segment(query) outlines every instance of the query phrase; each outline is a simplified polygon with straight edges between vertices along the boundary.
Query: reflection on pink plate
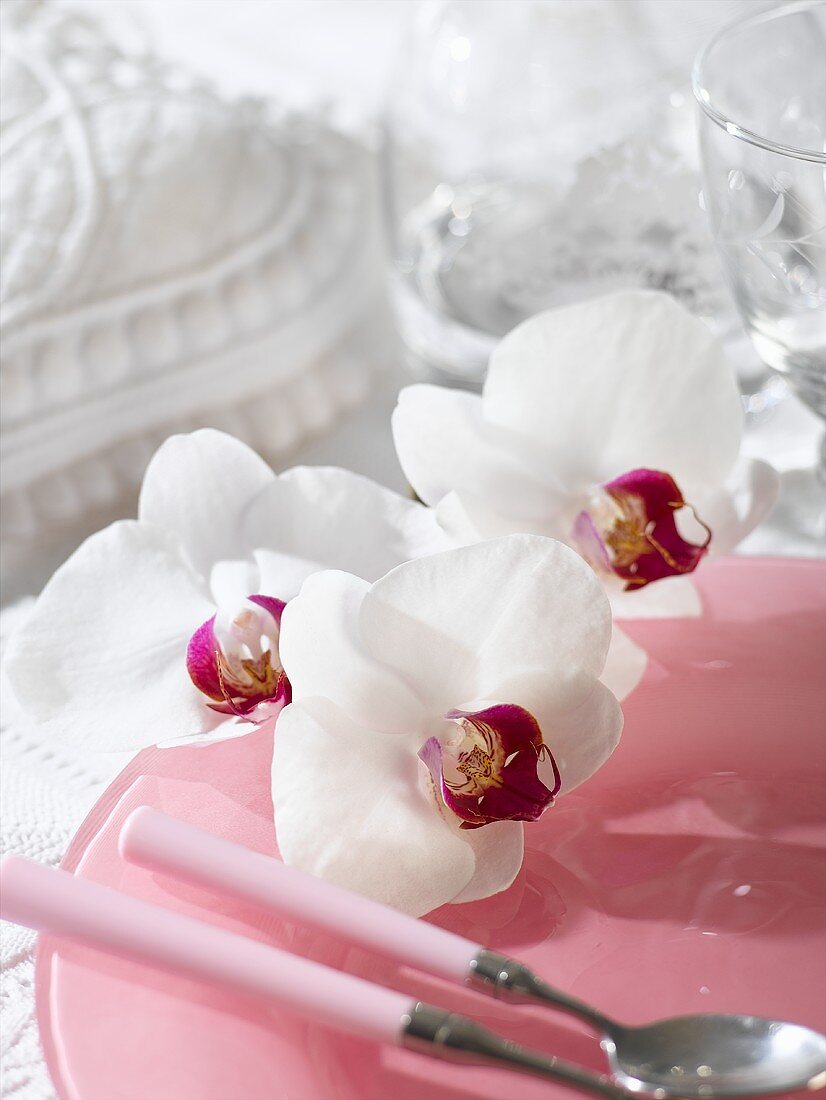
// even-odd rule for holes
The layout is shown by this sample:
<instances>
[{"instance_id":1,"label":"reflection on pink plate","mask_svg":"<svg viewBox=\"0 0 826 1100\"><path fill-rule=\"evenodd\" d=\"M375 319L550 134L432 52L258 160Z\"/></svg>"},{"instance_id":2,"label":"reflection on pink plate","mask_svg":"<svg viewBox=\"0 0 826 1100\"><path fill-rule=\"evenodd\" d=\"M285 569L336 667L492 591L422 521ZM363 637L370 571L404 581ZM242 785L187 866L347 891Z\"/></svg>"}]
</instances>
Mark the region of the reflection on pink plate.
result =
<instances>
[{"instance_id":1,"label":"reflection on pink plate","mask_svg":"<svg viewBox=\"0 0 826 1100\"><path fill-rule=\"evenodd\" d=\"M703 567L697 575L706 608L702 619L626 623L628 632L655 654L643 685L626 705L626 730L619 750L600 774L526 830L528 856L517 884L493 900L440 910L432 919L486 944L518 955L554 983L629 1023L697 1011L738 1011L788 1019L824 1030L826 1018L823 864L826 769L826 579L822 565L814 562L728 559ZM458 1100L500 1097L513 1088L525 1099L564 1100L568 1091L496 1071L446 1066L413 1054L349 1040L261 1005L45 938L38 954L37 995L44 1049L61 1100ZM260 851L276 853L269 789L271 734L263 731L215 746L145 751L115 781L79 831L63 863L78 874L405 989L423 998L459 1008L509 1035L597 1069L603 1065L597 1042L564 1016L514 1009L377 962L366 955L293 928L244 906L124 864L116 853L119 824L133 807L144 802Z\"/></svg>"}]
</instances>

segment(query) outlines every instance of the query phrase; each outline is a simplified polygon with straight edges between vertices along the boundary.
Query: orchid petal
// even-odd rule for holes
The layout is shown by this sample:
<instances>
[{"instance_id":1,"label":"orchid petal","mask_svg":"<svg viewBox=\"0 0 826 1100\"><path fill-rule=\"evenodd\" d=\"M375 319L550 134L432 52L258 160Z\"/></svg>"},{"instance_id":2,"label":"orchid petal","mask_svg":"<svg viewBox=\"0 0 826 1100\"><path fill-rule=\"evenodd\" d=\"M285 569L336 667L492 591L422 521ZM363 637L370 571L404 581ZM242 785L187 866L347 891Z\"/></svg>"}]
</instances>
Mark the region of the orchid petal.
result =
<instances>
[{"instance_id":1,"label":"orchid petal","mask_svg":"<svg viewBox=\"0 0 826 1100\"><path fill-rule=\"evenodd\" d=\"M402 561L447 548L449 543L429 509L362 476L334 467L296 467L279 476L246 509L242 521L243 541L255 550L261 570L261 588L287 599L296 593L306 577L322 568L336 568L373 581Z\"/></svg>"},{"instance_id":2,"label":"orchid petal","mask_svg":"<svg viewBox=\"0 0 826 1100\"><path fill-rule=\"evenodd\" d=\"M314 574L305 582L299 595L288 603L282 618L280 642L281 660L292 688L292 697L296 702L316 696L325 696L356 721L369 728L382 732L417 734L425 718L421 702L398 673L368 652L359 636L359 611L370 586L367 582L338 570Z\"/></svg>"},{"instance_id":3,"label":"orchid petal","mask_svg":"<svg viewBox=\"0 0 826 1100\"><path fill-rule=\"evenodd\" d=\"M275 478L273 472L249 447L228 435L208 428L186 435L171 436L157 451L146 470L140 496L139 520L163 527L177 536L191 564L209 582L213 566L223 560L243 561L250 555L241 535L241 518L250 501Z\"/></svg>"},{"instance_id":4,"label":"orchid petal","mask_svg":"<svg viewBox=\"0 0 826 1100\"><path fill-rule=\"evenodd\" d=\"M720 556L729 552L753 530L770 512L779 498L780 480L776 470L765 462L741 457L722 489L702 500L700 513L713 532L710 553L714 556Z\"/></svg>"},{"instance_id":5,"label":"orchid petal","mask_svg":"<svg viewBox=\"0 0 826 1100\"><path fill-rule=\"evenodd\" d=\"M529 533L542 535L564 541L571 528L576 509L574 502L559 505L555 512L550 501L548 515L532 518L497 512L479 497L467 491L453 491L443 498L435 508L435 515L441 527L454 545L462 545L515 533Z\"/></svg>"},{"instance_id":6,"label":"orchid petal","mask_svg":"<svg viewBox=\"0 0 826 1100\"><path fill-rule=\"evenodd\" d=\"M702 614L702 601L695 585L689 576L674 576L657 583L647 585L633 592L618 590L608 591L614 619L621 620L697 617ZM716 535L713 536L712 547L716 541Z\"/></svg>"},{"instance_id":7,"label":"orchid petal","mask_svg":"<svg viewBox=\"0 0 826 1100\"><path fill-rule=\"evenodd\" d=\"M483 399L485 420L493 426L527 434L546 449L553 472L574 491L605 482L629 470L644 467L669 471L689 500L696 500L705 489L722 483L736 461L742 433L743 413L734 373L711 330L665 293L639 290L627 290L537 315L522 323L503 339L492 354Z\"/></svg>"},{"instance_id":8,"label":"orchid petal","mask_svg":"<svg viewBox=\"0 0 826 1100\"><path fill-rule=\"evenodd\" d=\"M482 419L482 400L477 395L430 385L419 384L402 389L392 420L395 445L403 471L416 492L425 503L434 506L452 490L468 491L482 498L492 510L508 515L513 513L537 521L552 513L561 498L549 465L541 460L537 448L528 440Z\"/></svg>"},{"instance_id":9,"label":"orchid petal","mask_svg":"<svg viewBox=\"0 0 826 1100\"><path fill-rule=\"evenodd\" d=\"M361 636L369 653L397 670L438 714L476 699L506 700L534 710L519 693L518 686L535 685L546 703L551 693L560 707L568 707L589 691L602 669L610 640L610 606L594 573L576 553L559 542L532 535L513 535L408 562L375 583L364 598L360 614Z\"/></svg>"},{"instance_id":10,"label":"orchid petal","mask_svg":"<svg viewBox=\"0 0 826 1100\"><path fill-rule=\"evenodd\" d=\"M154 527L123 520L89 538L50 579L28 619L11 641L6 664L15 693L23 706L36 720L51 723L56 738L71 746L115 752L143 748L160 740L196 735L214 723L187 674L185 660L188 637L215 610L202 594L198 577L182 557L174 537Z\"/></svg>"},{"instance_id":11,"label":"orchid petal","mask_svg":"<svg viewBox=\"0 0 826 1100\"><path fill-rule=\"evenodd\" d=\"M252 552L259 576L259 590L268 592L277 593L279 597L288 602L299 592L305 580L314 574L326 568L323 561L307 560L291 554L282 552L265 547L259 547Z\"/></svg>"},{"instance_id":12,"label":"orchid petal","mask_svg":"<svg viewBox=\"0 0 826 1100\"><path fill-rule=\"evenodd\" d=\"M475 864L473 849L444 819L419 782L419 764L406 739L380 736L355 724L328 700L310 699L288 706L279 717L273 757L273 799L277 840L284 862L419 917L453 899L471 881Z\"/></svg>"},{"instance_id":13,"label":"orchid petal","mask_svg":"<svg viewBox=\"0 0 826 1100\"><path fill-rule=\"evenodd\" d=\"M472 879L457 896L452 899L454 904L465 903L485 898L506 890L515 880L521 868L524 856L524 825L517 821L499 821L488 825L481 829L465 830L462 834L472 848L475 858L475 868Z\"/></svg>"},{"instance_id":14,"label":"orchid petal","mask_svg":"<svg viewBox=\"0 0 826 1100\"><path fill-rule=\"evenodd\" d=\"M602 682L597 682L591 693L573 709L562 712L535 704L532 710L543 732L543 738L557 764L561 778L560 798L564 796L591 776L610 756L619 741L623 723L622 711L613 693Z\"/></svg>"},{"instance_id":15,"label":"orchid petal","mask_svg":"<svg viewBox=\"0 0 826 1100\"><path fill-rule=\"evenodd\" d=\"M265 590L261 583L260 571L254 560L221 560L214 565L209 576L209 586L216 605L226 605L235 603L245 598L249 593Z\"/></svg>"},{"instance_id":16,"label":"orchid petal","mask_svg":"<svg viewBox=\"0 0 826 1100\"><path fill-rule=\"evenodd\" d=\"M254 723L249 719L233 715L229 717L222 714L213 712L203 730L188 736L176 737L167 739L159 738L157 748L177 748L189 745L206 745L227 740L233 740L247 735L257 727L258 723ZM280 704L272 709L277 710Z\"/></svg>"},{"instance_id":17,"label":"orchid petal","mask_svg":"<svg viewBox=\"0 0 826 1100\"><path fill-rule=\"evenodd\" d=\"M600 676L601 683L611 691L618 700L624 700L640 683L645 673L648 661L646 651L638 645L626 634L614 625L609 649L605 665Z\"/></svg>"},{"instance_id":18,"label":"orchid petal","mask_svg":"<svg viewBox=\"0 0 826 1100\"><path fill-rule=\"evenodd\" d=\"M457 490L447 493L438 503L434 509L437 520L454 545L465 545L491 538L501 537L513 532L511 521L488 506L475 494Z\"/></svg>"}]
</instances>

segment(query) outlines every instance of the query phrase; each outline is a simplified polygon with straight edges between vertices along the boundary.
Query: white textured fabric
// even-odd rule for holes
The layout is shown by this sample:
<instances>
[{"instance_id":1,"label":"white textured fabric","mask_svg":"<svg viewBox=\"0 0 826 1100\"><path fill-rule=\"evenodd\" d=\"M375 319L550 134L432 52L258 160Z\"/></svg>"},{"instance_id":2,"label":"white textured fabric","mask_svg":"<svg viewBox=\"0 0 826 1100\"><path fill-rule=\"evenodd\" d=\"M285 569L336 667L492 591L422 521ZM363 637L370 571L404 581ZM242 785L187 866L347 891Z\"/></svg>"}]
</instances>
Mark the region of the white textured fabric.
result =
<instances>
[{"instance_id":1,"label":"white textured fabric","mask_svg":"<svg viewBox=\"0 0 826 1100\"><path fill-rule=\"evenodd\" d=\"M365 397L384 351L375 334L385 314L372 156L362 145L334 131L321 117L288 111L282 101L221 96L213 87L146 50L124 48L96 17L117 5L100 5L85 19L66 5L3 0L0 141L2 159L0 312L2 403L3 576L10 577L33 543L104 505L114 505L136 486L149 453L169 433L204 426L222 428L280 459ZM99 525L90 514L84 533Z\"/></svg>"}]
</instances>

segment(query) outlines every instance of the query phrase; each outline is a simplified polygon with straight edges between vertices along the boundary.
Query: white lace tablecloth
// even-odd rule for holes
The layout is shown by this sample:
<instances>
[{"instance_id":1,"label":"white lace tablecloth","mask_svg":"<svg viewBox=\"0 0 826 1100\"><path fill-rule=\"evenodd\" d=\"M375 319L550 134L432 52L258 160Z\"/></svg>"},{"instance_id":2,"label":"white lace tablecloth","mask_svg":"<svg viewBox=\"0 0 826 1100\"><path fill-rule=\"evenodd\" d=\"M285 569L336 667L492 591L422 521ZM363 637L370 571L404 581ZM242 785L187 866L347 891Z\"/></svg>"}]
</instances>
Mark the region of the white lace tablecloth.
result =
<instances>
[{"instance_id":1,"label":"white lace tablecloth","mask_svg":"<svg viewBox=\"0 0 826 1100\"><path fill-rule=\"evenodd\" d=\"M363 129L375 110L383 80L411 5L396 0L296 3L291 0L245 0L243 6L219 0L129 0L121 5L148 17L159 44L179 47L180 58L208 68L210 75L236 85L235 75L242 74L256 92L275 92L309 104L346 87L335 105L341 123ZM56 865L78 825L104 789L125 763L125 757L64 755L58 745L48 743L17 711L9 690L3 690L0 716L1 848ZM771 459L784 475L783 495L773 517L741 547L749 553L814 555L823 552L822 535L800 533L798 508L812 512L821 499L810 476L820 428L815 418L791 399L750 430L746 444L749 453ZM54 1094L40 1053L32 992L34 968L34 935L3 923L0 959L0 1091L4 1100L51 1100ZM401 489L403 480L392 450L388 420L402 376L397 374L375 393L370 403L296 457L296 461L340 463ZM714 6L716 19L725 19L736 3L699 0L689 6L699 22L708 21ZM0 612L0 648L26 611L25 600ZM85 0L87 7L112 10L112 0ZM187 33L197 8L198 35Z\"/></svg>"}]
</instances>

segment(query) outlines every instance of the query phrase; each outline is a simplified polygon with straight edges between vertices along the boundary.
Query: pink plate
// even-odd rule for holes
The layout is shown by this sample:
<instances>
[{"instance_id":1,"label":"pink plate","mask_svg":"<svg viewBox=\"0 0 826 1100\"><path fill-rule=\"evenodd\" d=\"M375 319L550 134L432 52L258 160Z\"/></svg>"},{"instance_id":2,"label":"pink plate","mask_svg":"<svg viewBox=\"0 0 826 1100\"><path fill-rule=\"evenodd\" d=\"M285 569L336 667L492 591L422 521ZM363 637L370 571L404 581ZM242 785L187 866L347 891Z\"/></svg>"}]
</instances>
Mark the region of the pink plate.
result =
<instances>
[{"instance_id":1,"label":"pink plate","mask_svg":"<svg viewBox=\"0 0 826 1100\"><path fill-rule=\"evenodd\" d=\"M631 1024L670 1014L710 1011L748 1012L825 1028L826 1010L823 856L826 771L826 588L823 565L806 561L729 559L701 568L697 576L706 607L703 619L627 623L628 632L655 654L643 685L627 703L625 736L615 756L595 778L526 830L527 856L517 884L493 900L439 910L432 919L485 944L518 955L557 985ZM42 1042L61 1100L459 1100L498 1098L515 1088L521 1097L565 1100L566 1090L494 1071L439 1064L418 1055L356 1041L209 988L44 938L38 955L37 990ZM261 851L275 853L270 794L271 736L264 731L213 746L144 751L105 794L76 835L63 865L76 873L155 902L293 949L467 1012L515 1037L595 1068L603 1064L596 1040L564 1017L512 1008L379 963L360 953L280 924L252 909L123 864L117 852L118 827L131 808L144 802Z\"/></svg>"}]
</instances>

